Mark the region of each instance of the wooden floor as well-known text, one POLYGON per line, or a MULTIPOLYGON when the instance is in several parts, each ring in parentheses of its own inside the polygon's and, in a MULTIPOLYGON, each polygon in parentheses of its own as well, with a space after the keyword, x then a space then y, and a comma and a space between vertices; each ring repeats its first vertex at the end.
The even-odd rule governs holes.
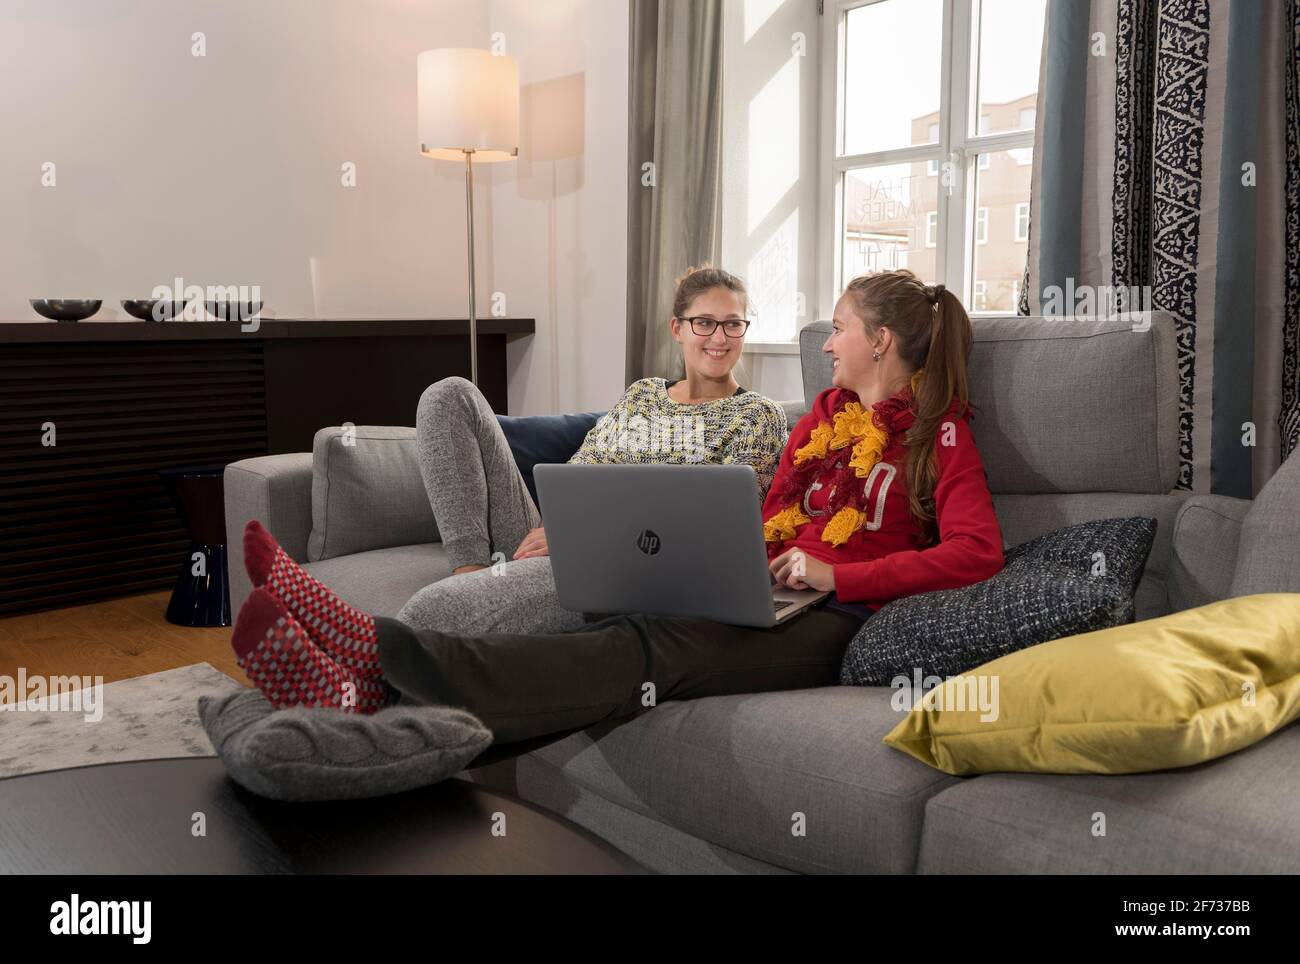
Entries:
POLYGON ((164 614, 171 590, 166 590, 102 602, 0 619, 0 675, 15 676, 20 666, 30 675, 102 676, 105 683, 204 662, 248 685, 236 662, 230 645, 231 627, 209 629, 181 627, 167 622, 164 614))

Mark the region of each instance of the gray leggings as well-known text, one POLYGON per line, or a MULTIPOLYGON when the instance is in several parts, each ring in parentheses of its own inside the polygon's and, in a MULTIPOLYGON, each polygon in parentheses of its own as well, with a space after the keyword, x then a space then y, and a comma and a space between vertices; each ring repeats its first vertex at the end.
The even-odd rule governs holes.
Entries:
POLYGON ((556 633, 580 628, 588 622, 584 614, 564 609, 557 602, 549 556, 513 561, 512 555, 527 533, 541 524, 539 513, 518 470, 510 447, 488 402, 470 381, 452 376, 427 387, 416 410, 417 444, 422 475, 451 569, 476 564, 490 568, 452 576, 429 585, 412 596, 395 617, 412 628, 425 628, 465 637, 493 633, 556 633))

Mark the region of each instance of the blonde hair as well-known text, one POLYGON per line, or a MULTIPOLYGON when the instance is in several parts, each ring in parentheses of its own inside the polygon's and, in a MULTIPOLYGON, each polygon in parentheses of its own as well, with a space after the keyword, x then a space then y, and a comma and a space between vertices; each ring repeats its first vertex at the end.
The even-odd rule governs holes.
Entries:
POLYGON ((958 298, 941 284, 926 285, 910 270, 900 269, 857 277, 845 288, 856 313, 872 336, 884 326, 891 330, 901 359, 910 370, 925 369, 914 396, 915 421, 904 438, 907 453, 905 469, 910 508, 932 544, 939 542, 933 495, 939 471, 934 457, 935 438, 954 397, 960 401, 959 416, 970 408, 967 366, 973 341, 973 332, 969 316, 958 298))
POLYGON ((740 299, 746 311, 748 310, 748 292, 742 280, 738 277, 719 268, 713 267, 707 264, 688 268, 686 272, 676 280, 673 301, 673 315, 679 319, 685 316, 691 303, 700 295, 715 288, 725 288, 736 294, 740 299))

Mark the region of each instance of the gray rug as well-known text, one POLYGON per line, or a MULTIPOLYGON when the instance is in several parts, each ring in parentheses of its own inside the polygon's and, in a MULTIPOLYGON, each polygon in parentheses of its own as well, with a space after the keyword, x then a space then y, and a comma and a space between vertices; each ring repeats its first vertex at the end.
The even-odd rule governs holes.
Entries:
POLYGON ((198 719, 197 704, 201 695, 221 696, 243 688, 240 683, 205 662, 185 667, 103 685, 101 720, 89 723, 83 713, 69 710, 49 711, 48 700, 34 701, 25 709, 0 711, 0 778, 94 764, 175 757, 216 755, 198 719))

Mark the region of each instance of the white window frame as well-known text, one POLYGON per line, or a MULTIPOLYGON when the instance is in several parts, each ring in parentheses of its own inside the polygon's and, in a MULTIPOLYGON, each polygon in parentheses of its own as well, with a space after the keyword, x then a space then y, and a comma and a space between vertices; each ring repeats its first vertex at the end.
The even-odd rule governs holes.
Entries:
POLYGON ((973 291, 975 191, 979 153, 1033 147, 1033 129, 982 135, 969 133, 978 93, 974 68, 978 54, 976 30, 980 0, 943 0, 942 49, 940 87, 940 140, 938 145, 914 145, 856 155, 842 155, 843 135, 840 112, 844 86, 845 14, 850 10, 876 2, 898 2, 894 0, 824 0, 821 45, 819 205, 817 231, 817 318, 831 318, 837 294, 848 279, 841 278, 842 234, 842 186, 845 171, 859 167, 933 160, 951 163, 954 176, 951 187, 938 186, 936 280, 961 294, 964 304, 971 305, 973 291))
POLYGON ((1016 242, 1028 242, 1028 222, 1030 203, 1027 201, 1016 203, 1014 211, 1014 233, 1013 237, 1016 242), (1024 221, 1024 227, 1022 231, 1022 217, 1024 221))

